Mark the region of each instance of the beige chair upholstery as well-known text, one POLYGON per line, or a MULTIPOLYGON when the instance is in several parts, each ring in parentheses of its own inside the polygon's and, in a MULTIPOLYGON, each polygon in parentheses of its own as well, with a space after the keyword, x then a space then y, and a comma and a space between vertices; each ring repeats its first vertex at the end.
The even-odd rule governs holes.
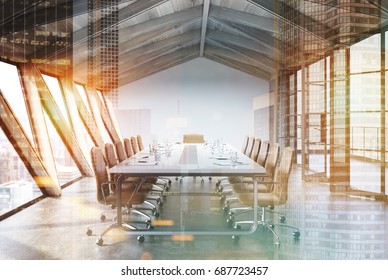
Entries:
POLYGON ((122 162, 126 160, 127 159, 127 155, 124 149, 123 143, 120 141, 118 141, 116 142, 115 143, 116 152, 117 156, 118 162, 122 162))
POLYGON ((130 140, 131 140, 131 143, 134 154, 140 153, 138 152, 140 151, 139 148, 136 137, 132 136, 130 140))
POLYGON ((204 136, 201 134, 187 134, 183 135, 183 143, 204 143, 204 136))
POLYGON ((245 151, 245 155, 249 157, 251 156, 252 151, 254 143, 254 139, 255 139, 252 135, 250 138, 249 136, 247 147, 245 151))
POLYGON ((258 155, 260 149, 261 143, 261 139, 259 138, 255 138, 254 140, 254 144, 251 152, 250 157, 253 161, 257 161, 258 155))
POLYGON ((243 143, 241 150, 242 153, 245 154, 247 147, 249 139, 249 137, 247 134, 244 138, 243 143))
POLYGON ((130 139, 126 138, 124 138, 124 146, 127 157, 130 157, 134 155, 135 154, 132 147, 132 143, 131 143, 130 139))
POLYGON ((265 167, 265 165, 267 158, 270 145, 269 141, 263 141, 261 144, 260 150, 258 155, 257 160, 256 162, 260 165, 264 167, 265 167))
POLYGON ((140 151, 144 150, 144 146, 143 141, 141 135, 137 135, 136 137, 138 146, 140 151))

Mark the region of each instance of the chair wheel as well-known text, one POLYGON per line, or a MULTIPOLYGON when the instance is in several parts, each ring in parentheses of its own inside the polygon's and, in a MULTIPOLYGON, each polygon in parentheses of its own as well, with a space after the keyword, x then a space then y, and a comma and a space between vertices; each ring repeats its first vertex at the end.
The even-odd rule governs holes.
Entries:
POLYGON ((165 191, 169 191, 170 187, 168 186, 166 186, 165 189, 165 191))
POLYGON ((272 230, 273 228, 274 230, 275 226, 274 224, 268 224, 268 228, 269 226, 272 230))
POLYGON ((92 230, 91 229, 87 229, 87 233, 86 231, 87 236, 91 236, 92 234, 92 230))
POLYGON ((238 242, 240 238, 238 235, 233 235, 232 238, 235 242, 238 242))
POLYGON ((148 224, 147 229, 152 230, 156 229, 155 228, 153 225, 149 225, 148 224))
POLYGON ((169 178, 168 183, 168 185, 172 186, 171 185, 171 180, 169 178))
POLYGON ((280 222, 283 223, 286 221, 286 217, 283 215, 279 217, 280 222))
POLYGON ((240 230, 241 228, 241 226, 237 224, 237 225, 234 226, 235 231, 236 230, 240 230))
POLYGON ((229 212, 230 209, 229 206, 224 206, 223 209, 223 211, 225 214, 229 212))
POLYGON ((100 238, 96 240, 96 244, 100 246, 102 246, 104 242, 102 238, 100 238))
POLYGON ((213 180, 212 179, 212 177, 209 177, 209 181, 213 180))
POLYGON ((294 239, 297 240, 298 240, 300 236, 300 232, 297 230, 296 229, 293 233, 294 239))
POLYGON ((146 238, 142 235, 141 235, 137 237, 137 241, 140 243, 143 243, 145 239, 146 238))
POLYGON ((159 217, 159 212, 158 211, 154 211, 152 212, 153 216, 158 217, 159 217))
POLYGON ((228 228, 232 228, 233 224, 234 224, 234 220, 232 218, 228 218, 230 219, 227 219, 228 228))
POLYGON ((100 219, 102 222, 106 220, 106 216, 102 214, 100 217, 100 219))

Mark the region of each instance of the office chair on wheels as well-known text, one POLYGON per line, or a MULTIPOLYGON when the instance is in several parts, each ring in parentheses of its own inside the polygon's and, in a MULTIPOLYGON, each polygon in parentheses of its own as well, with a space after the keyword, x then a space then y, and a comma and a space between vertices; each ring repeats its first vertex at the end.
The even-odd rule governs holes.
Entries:
MULTIPOLYGON (((259 192, 257 196, 257 202, 260 218, 258 224, 270 230, 276 238, 275 244, 279 244, 279 236, 275 229, 275 224, 267 221, 267 208, 286 204, 288 197, 288 184, 290 172, 291 172, 292 160, 294 152, 290 147, 285 147, 282 152, 281 159, 275 170, 274 179, 266 182, 261 182, 271 191, 265 192, 259 192)), ((252 206, 254 201, 253 186, 249 185, 245 190, 236 194, 240 203, 245 206, 251 207, 250 211, 254 210, 252 206)), ((237 215, 248 212, 246 208, 242 209, 242 212, 238 212, 240 208, 233 208, 230 213, 229 221, 233 221, 237 215)), ((293 235, 296 240, 299 239, 300 235, 299 229, 295 227, 283 224, 277 224, 280 226, 294 229, 293 235)), ((253 221, 249 220, 240 221, 234 222, 234 229, 241 229, 241 225, 246 224, 253 224, 253 221)), ((237 234, 232 237, 236 240, 240 239, 237 234)))
MULTIPOLYGON (((115 183, 109 180, 106 163, 106 161, 101 149, 97 147, 92 147, 91 154, 92 166, 95 174, 97 201, 102 204, 111 206, 112 210, 116 207, 117 197, 117 190, 113 187, 115 183)), ((141 204, 146 200, 146 194, 137 191, 138 187, 137 185, 130 183, 126 183, 125 188, 122 192, 121 201, 122 206, 125 207, 128 214, 131 212, 141 214, 142 217, 146 217, 146 220, 136 221, 131 219, 130 224, 126 224, 122 225, 127 229, 136 231, 139 230, 134 224, 143 224, 147 226, 147 229, 152 229, 150 217, 147 215, 134 209, 132 205, 141 204)), ((101 233, 96 241, 97 245, 103 245, 103 241, 102 237, 112 229, 116 228, 116 224, 112 224, 101 233)), ((86 234, 89 236, 92 235, 92 226, 88 226, 86 234)), ((138 241, 143 242, 144 240, 144 235, 138 236, 138 241)))

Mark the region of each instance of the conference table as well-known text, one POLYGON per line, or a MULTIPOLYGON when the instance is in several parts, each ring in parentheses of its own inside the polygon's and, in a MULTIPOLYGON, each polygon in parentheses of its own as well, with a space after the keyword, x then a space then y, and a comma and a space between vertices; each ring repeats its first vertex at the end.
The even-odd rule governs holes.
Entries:
MULTIPOLYGON (((157 156, 147 150, 142 151, 113 167, 109 169, 109 173, 115 175, 117 192, 117 218, 116 223, 112 225, 114 228, 126 229, 130 228, 122 221, 121 188, 122 184, 127 177, 142 177, 144 182, 148 176, 170 177, 171 176, 199 176, 214 177, 237 176, 252 177, 254 190, 253 219, 253 226, 248 230, 244 231, 232 229, 225 229, 210 231, 197 230, 184 232, 185 235, 227 235, 231 236, 236 234, 241 235, 254 233, 256 229, 258 216, 257 211, 257 176, 261 176, 265 175, 265 169, 245 155, 229 145, 223 144, 216 146, 212 146, 205 144, 175 144, 168 147, 158 147, 158 151, 157 156), (237 161, 231 162, 231 154, 237 155, 237 161)), ((140 234, 149 235, 175 235, 182 233, 178 230, 143 230, 140 234)), ((205 192, 203 188, 199 188, 197 195, 221 195, 215 191, 205 192)), ((196 195, 193 193, 187 193, 183 189, 179 189, 173 194, 182 196, 189 195, 196 195)), ((139 230, 132 231, 128 230, 128 235, 139 235, 139 230)))

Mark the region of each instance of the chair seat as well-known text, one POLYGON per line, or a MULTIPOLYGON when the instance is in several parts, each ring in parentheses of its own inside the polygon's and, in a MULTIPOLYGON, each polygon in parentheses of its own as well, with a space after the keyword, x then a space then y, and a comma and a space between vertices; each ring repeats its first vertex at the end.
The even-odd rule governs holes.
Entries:
MULTIPOLYGON (((230 184, 237 184, 242 182, 248 184, 253 184, 253 178, 251 177, 238 177, 234 176, 236 177, 228 177, 228 180, 230 184)), ((268 175, 263 175, 261 176, 257 176, 257 180, 260 182, 267 182, 271 181, 271 177, 268 175)))
MULTIPOLYGON (((232 184, 233 191, 236 193, 241 193, 248 192, 252 193, 253 191, 253 184, 236 183, 238 184, 232 184)), ((269 186, 264 184, 258 184, 257 187, 257 192, 262 193, 269 192, 269 186)))
MULTIPOLYGON (((267 193, 269 192, 265 193, 258 193, 258 197, 257 202, 258 206, 263 207, 278 205, 282 204, 282 202, 278 199, 280 198, 272 193, 267 193)), ((238 194, 238 199, 240 203, 247 205, 253 205, 254 198, 253 193, 242 193, 238 194)))
MULTIPOLYGON (((130 201, 131 204, 140 204, 144 202, 146 198, 146 194, 142 192, 135 192, 137 185, 132 183, 124 182, 122 186, 122 188, 121 203, 124 205, 128 203, 130 201)), ((105 197, 106 204, 116 204, 117 196, 117 194, 118 193, 114 192, 109 194, 105 197)))

